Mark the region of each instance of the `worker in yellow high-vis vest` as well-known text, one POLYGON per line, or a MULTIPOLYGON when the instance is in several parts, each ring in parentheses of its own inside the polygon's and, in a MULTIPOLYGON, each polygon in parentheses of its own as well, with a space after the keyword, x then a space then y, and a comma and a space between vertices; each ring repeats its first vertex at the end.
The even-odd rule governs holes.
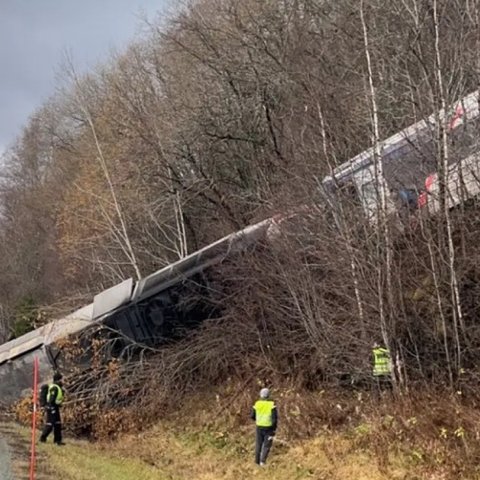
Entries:
POLYGON ((372 349, 373 375, 376 386, 380 389, 384 387, 391 388, 392 365, 390 351, 386 348, 382 346, 377 342, 374 342, 372 349))
POLYGON ((262 388, 260 392, 260 399, 256 401, 252 409, 251 417, 256 423, 256 436, 255 459, 255 463, 262 466, 265 465, 269 452, 271 448, 276 431, 278 422, 278 414, 276 406, 273 400, 270 399, 270 393, 268 388, 262 388))
POLYGON ((54 443, 57 445, 64 445, 62 438, 62 425, 60 413, 60 409, 63 402, 64 396, 62 381, 62 375, 58 372, 56 372, 53 377, 53 382, 48 387, 47 402, 45 409, 46 422, 41 435, 40 440, 42 443, 46 442, 49 435, 53 429, 54 437, 54 443))

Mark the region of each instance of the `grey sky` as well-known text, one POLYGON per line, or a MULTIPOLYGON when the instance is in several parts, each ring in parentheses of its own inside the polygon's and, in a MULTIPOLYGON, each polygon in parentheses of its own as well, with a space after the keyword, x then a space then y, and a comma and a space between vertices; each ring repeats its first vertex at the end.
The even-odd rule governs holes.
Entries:
POLYGON ((13 142, 30 115, 47 98, 55 91, 55 77, 65 52, 70 52, 77 70, 81 71, 107 58, 112 49, 120 50, 146 27, 141 19, 145 16, 150 19, 176 0, 0 0, 0 153, 13 142))

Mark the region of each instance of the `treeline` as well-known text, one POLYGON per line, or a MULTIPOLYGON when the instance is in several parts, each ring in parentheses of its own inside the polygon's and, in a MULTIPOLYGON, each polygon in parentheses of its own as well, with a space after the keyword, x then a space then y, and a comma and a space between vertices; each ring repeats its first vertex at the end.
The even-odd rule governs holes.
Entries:
MULTIPOLYGON (((150 26, 143 38, 96 70, 80 76, 71 64, 64 65, 65 80, 56 95, 37 110, 2 160, 0 247, 3 338, 20 321, 20 330, 82 303, 84 298, 127 277, 139 278, 227 234, 270 215, 309 205, 308 212, 298 216, 269 247, 218 271, 217 301, 223 305, 223 317, 207 323, 193 337, 163 353, 163 382, 181 379, 185 385, 255 369, 261 376, 287 375, 312 388, 322 381, 349 381, 368 372, 369 350, 374 336, 394 351, 398 383, 406 386, 411 379, 455 383, 462 375, 473 374, 480 344, 477 322, 478 261, 476 208, 438 215, 429 221, 418 217, 415 229, 401 229, 383 215, 375 228, 365 222, 357 206, 344 203, 335 223, 321 201, 319 182, 337 165, 393 133, 478 88, 480 68, 480 2, 476 0, 407 0, 386 2, 374 0, 198 0, 179 7, 174 15, 150 26)), ((441 173, 449 152, 445 131, 439 128, 432 146, 441 173)))

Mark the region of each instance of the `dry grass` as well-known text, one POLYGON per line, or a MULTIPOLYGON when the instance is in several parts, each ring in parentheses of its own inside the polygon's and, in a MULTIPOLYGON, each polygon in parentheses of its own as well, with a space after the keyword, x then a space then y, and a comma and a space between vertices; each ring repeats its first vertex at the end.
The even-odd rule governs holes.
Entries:
POLYGON ((192 431, 176 432, 170 427, 156 427, 140 438, 132 435, 123 438, 111 448, 123 455, 130 455, 156 467, 170 478, 207 480, 270 479, 287 480, 309 478, 336 480, 371 480, 402 479, 406 478, 406 470, 391 470, 382 473, 375 464, 373 458, 366 453, 356 452, 352 449, 352 443, 336 435, 308 440, 291 445, 279 438, 272 451, 269 464, 264 468, 256 467, 253 462, 253 435, 244 431, 231 435, 208 431, 198 434, 192 431))
POLYGON ((308 478, 335 480, 461 480, 480 479, 480 471, 477 465, 480 451, 480 435, 478 417, 475 406, 455 397, 443 398, 435 393, 414 397, 372 399, 354 392, 339 395, 316 392, 299 394, 293 389, 278 390, 276 394, 280 410, 281 425, 267 468, 261 470, 253 464, 254 428, 247 418, 252 399, 247 390, 240 391, 231 387, 221 392, 193 396, 183 402, 176 411, 164 416, 154 427, 143 433, 125 435, 118 441, 104 447, 153 466, 169 478, 206 480, 267 479, 287 480, 308 478), (234 397, 227 392, 236 392, 234 397))
POLYGON ((335 480, 381 480, 408 479, 408 466, 400 453, 396 467, 385 468, 377 461, 373 450, 357 448, 357 437, 348 425, 351 410, 344 404, 332 412, 333 398, 329 399, 320 394, 298 395, 292 390, 278 391, 283 425, 276 439, 267 468, 261 469, 253 464, 254 427, 247 419, 251 400, 245 390, 235 398, 212 394, 190 398, 177 411, 165 417, 152 428, 142 433, 125 435, 116 442, 104 445, 107 450, 114 450, 122 456, 130 456, 156 468, 169 478, 206 480, 269 479, 287 480, 309 478, 335 480), (337 431, 329 426, 328 419, 337 425, 343 422, 344 427, 337 431), (315 413, 315 422, 308 417, 315 413))
POLYGON ((111 479, 120 480, 133 478, 182 480, 295 479, 344 480, 467 480, 480 479, 478 464, 480 445, 476 410, 457 399, 424 394, 423 398, 400 398, 393 402, 389 397, 373 402, 353 392, 339 396, 323 393, 306 393, 300 395, 291 389, 276 392, 281 416, 281 426, 266 468, 256 467, 253 462, 254 427, 247 417, 251 399, 246 390, 233 397, 226 393, 238 391, 230 388, 222 392, 191 396, 174 411, 159 418, 154 426, 145 431, 124 434, 114 441, 93 443, 68 439, 68 445, 62 449, 41 444, 40 452, 58 475, 74 480, 94 479, 111 479))

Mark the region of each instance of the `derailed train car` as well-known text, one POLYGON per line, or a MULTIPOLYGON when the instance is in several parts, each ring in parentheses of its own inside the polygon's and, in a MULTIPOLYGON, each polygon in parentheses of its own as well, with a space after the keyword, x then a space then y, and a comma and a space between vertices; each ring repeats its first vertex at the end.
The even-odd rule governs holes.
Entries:
POLYGON ((399 209, 405 207, 412 210, 430 203, 432 213, 438 209, 438 179, 435 172, 438 162, 436 140, 438 121, 447 129, 449 153, 449 170, 446 174, 447 197, 453 197, 450 201, 452 207, 461 202, 480 193, 479 167, 480 159, 479 155, 480 147, 478 132, 480 123, 479 94, 477 90, 460 99, 446 111, 441 111, 411 125, 403 130, 380 142, 377 151, 373 146, 333 170, 331 175, 324 178, 322 184, 332 207, 340 197, 359 205, 368 220, 372 223, 376 223, 379 209, 379 201, 381 188, 378 165, 381 163, 387 212, 391 214, 398 213, 399 209))
POLYGON ((3 401, 9 403, 17 400, 24 390, 31 388, 34 357, 39 358, 39 373, 40 381, 47 381, 58 366, 60 361, 62 341, 72 336, 82 334, 86 329, 97 326, 105 327, 116 334, 113 348, 118 354, 132 342, 149 347, 160 345, 174 335, 177 327, 186 328, 196 325, 213 314, 213 310, 198 304, 183 305, 178 304, 179 290, 188 291, 192 284, 198 287, 202 282, 202 274, 209 268, 269 237, 269 233, 277 222, 275 218, 270 218, 229 235, 206 247, 136 282, 130 278, 106 290, 95 296, 92 303, 63 318, 51 322, 39 328, 0 346, 0 394, 3 401))
MULTIPOLYGON (((60 352, 57 345, 62 340, 96 325, 107 327, 112 332, 119 332, 114 341, 112 354, 122 353, 130 340, 146 346, 156 346, 174 335, 176 327, 194 326, 213 313, 208 307, 183 305, 179 304, 179 291, 202 283, 201 275, 210 267, 262 240, 278 235, 280 221, 291 216, 288 214, 268 219, 227 236, 208 246, 136 282, 129 279, 95 296, 92 303, 65 317, 0 346, 0 396, 7 402, 17 399, 23 390, 30 388, 34 357, 40 359, 40 380, 46 380, 58 365, 60 352)), ((465 199, 480 193, 480 161, 477 137, 479 118, 479 92, 476 91, 459 100, 452 111, 443 112, 416 123, 380 143, 381 158, 375 158, 374 148, 370 148, 336 168, 322 183, 327 206, 335 213, 335 206, 344 195, 358 203, 369 221, 375 224, 378 211, 378 179, 375 170, 376 161, 381 161, 387 189, 387 207, 393 212, 397 211, 393 196, 401 197, 411 207, 425 206, 430 195, 434 201, 435 181, 424 187, 426 177, 430 179, 437 163, 434 141, 435 121, 448 119, 449 137, 453 153, 451 157, 454 170, 465 164, 474 185, 464 189, 465 169, 457 174, 452 174, 447 186, 450 196, 460 182, 463 190, 454 198, 465 199)), ((310 211, 309 207, 300 207, 297 212, 310 211)))

